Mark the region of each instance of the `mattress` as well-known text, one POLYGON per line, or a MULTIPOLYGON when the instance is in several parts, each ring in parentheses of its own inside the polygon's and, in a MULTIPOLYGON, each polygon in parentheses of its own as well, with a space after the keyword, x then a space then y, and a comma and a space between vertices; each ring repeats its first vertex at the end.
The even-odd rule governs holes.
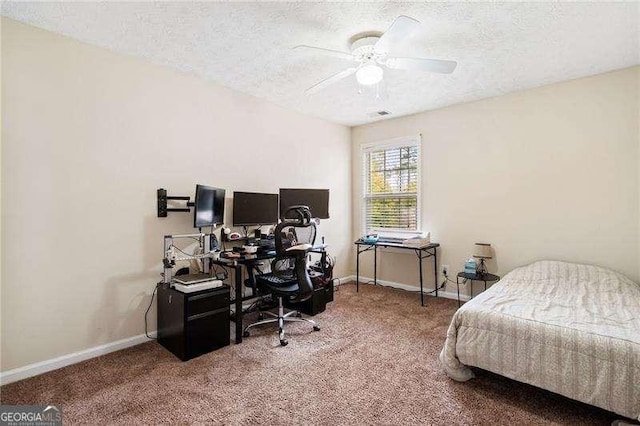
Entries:
POLYGON ((601 267, 554 261, 540 261, 514 270, 489 289, 468 302, 454 314, 440 358, 445 371, 454 380, 465 381, 475 377, 469 366, 479 367, 634 419, 640 419, 640 285, 620 274, 601 267))

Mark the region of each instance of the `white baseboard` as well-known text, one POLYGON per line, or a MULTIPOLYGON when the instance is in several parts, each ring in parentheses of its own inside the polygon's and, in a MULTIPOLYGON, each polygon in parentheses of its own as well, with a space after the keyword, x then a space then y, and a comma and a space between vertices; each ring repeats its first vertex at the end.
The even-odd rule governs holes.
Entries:
MULTIPOLYGON (((35 363, 2 372, 0 372, 0 386, 35 376, 100 356, 150 341, 146 336, 142 334, 84 350, 61 356, 56 358, 35 363)), ((353 277, 344 277, 336 279, 336 286, 356 279, 353 277)), ((156 331, 149 333, 153 337, 157 337, 156 331)))
MULTIPOLYGON (((90 359, 150 341, 146 336, 142 334, 73 353, 61 356, 56 358, 35 363, 0 373, 0 385, 4 385, 48 372, 90 359)), ((419 292, 419 287, 395 282, 377 279, 378 284, 413 292, 419 292)), ((355 275, 336 278, 335 285, 339 285, 356 280, 355 275)), ((439 291, 438 296, 453 299, 457 299, 457 294, 449 292, 439 291)), ((372 281, 374 279, 360 276, 361 283, 372 281)), ((469 296, 461 294, 460 299, 463 301, 469 301, 469 296)), ((156 338, 156 332, 151 332, 150 335, 156 338)), ((431 297, 435 294, 427 294, 431 297)))
MULTIPOLYGON (((51 371, 116 351, 137 345, 143 343, 150 341, 144 334, 120 340, 84 350, 62 356, 52 359, 35 363, 25 366, 3 372, 0 372, 0 385, 4 385, 51 371)), ((156 336, 156 331, 149 334, 154 337, 156 336)))
MULTIPOLYGON (((385 280, 377 279, 378 285, 381 285, 404 290, 419 293, 421 289, 417 286, 394 282, 385 280)), ((457 300, 458 298, 457 293, 438 290, 438 297, 440 297, 457 300)), ((354 275, 344 277, 339 279, 345 283, 351 281, 356 282, 356 276, 354 275)), ((364 283, 373 282, 373 278, 360 276, 360 284, 364 283)), ((470 299, 469 295, 460 294, 460 301, 469 301, 470 299)), ((435 293, 431 293, 429 294, 425 292, 425 295, 435 297, 435 293)), ((426 291, 432 291, 431 287, 426 289, 426 291)))
POLYGON ((351 281, 355 281, 355 276, 346 276, 344 277, 334 278, 334 286, 338 286, 344 284, 345 284, 351 281))

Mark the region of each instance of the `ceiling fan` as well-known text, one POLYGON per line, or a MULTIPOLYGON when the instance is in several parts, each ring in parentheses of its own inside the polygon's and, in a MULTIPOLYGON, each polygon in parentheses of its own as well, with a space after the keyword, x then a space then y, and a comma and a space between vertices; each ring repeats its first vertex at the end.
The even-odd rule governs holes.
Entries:
POLYGON ((394 57, 389 55, 394 46, 402 42, 419 29, 420 25, 419 21, 406 16, 399 16, 385 33, 380 36, 366 35, 355 40, 351 45, 351 53, 304 45, 296 46, 292 49, 311 51, 351 61, 359 64, 332 75, 304 91, 309 94, 315 93, 355 73, 357 82, 366 86, 378 84, 382 79, 384 73, 383 66, 392 69, 415 70, 448 74, 453 72, 457 65, 455 61, 420 58, 394 57))

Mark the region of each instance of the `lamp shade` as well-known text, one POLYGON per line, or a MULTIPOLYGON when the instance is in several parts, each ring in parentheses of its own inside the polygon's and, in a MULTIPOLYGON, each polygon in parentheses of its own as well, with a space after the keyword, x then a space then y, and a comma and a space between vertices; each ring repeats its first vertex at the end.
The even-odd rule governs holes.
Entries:
POLYGON ((490 259, 492 258, 492 254, 491 245, 487 243, 475 243, 475 248, 474 252, 473 257, 481 259, 490 259))

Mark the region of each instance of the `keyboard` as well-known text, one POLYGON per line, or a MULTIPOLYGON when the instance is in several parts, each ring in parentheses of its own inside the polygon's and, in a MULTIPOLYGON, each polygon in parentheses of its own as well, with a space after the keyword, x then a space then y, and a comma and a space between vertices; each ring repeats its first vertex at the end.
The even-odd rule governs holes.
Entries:
POLYGON ((266 250, 275 249, 275 242, 273 239, 269 240, 268 239, 266 240, 258 240, 259 250, 266 250))

